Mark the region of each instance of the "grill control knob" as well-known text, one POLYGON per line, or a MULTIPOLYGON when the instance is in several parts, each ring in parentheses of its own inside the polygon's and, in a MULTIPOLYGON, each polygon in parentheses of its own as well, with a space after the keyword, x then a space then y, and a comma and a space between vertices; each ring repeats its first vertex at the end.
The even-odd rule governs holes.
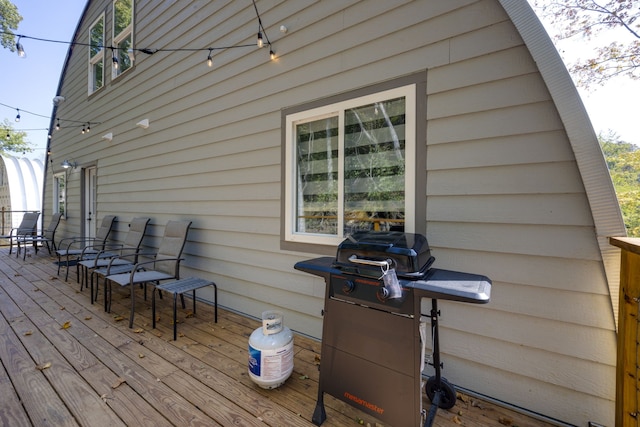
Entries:
POLYGON ((385 287, 379 287, 378 292, 378 298, 382 301, 384 301, 389 298, 390 294, 389 290, 385 287))
POLYGON ((348 294, 354 291, 355 289, 355 282, 351 280, 346 280, 343 285, 342 287, 342 291, 346 294, 348 294))

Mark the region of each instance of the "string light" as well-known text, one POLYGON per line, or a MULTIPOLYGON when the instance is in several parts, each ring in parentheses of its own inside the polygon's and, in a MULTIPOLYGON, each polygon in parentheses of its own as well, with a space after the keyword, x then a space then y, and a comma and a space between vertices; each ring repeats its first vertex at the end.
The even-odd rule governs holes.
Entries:
POLYGON ((262 47, 266 45, 272 48, 272 44, 269 39, 266 31, 262 23, 260 15, 255 0, 252 0, 259 26, 256 44, 245 44, 239 45, 223 46, 212 48, 170 48, 154 49, 146 47, 144 48, 123 48, 115 46, 105 46, 97 44, 77 42, 71 42, 35 37, 19 34, 15 34, 9 31, 0 30, 0 34, 5 34, 18 37, 16 48, 20 57, 26 57, 24 49, 20 41, 23 38, 52 43, 65 44, 71 46, 83 46, 100 49, 109 48, 112 50, 112 58, 113 66, 116 70, 119 66, 119 62, 117 52, 119 50, 126 49, 127 53, 133 58, 136 51, 150 55, 160 52, 199 51, 207 50, 210 52, 214 49, 221 50, 225 49, 240 48, 255 46, 262 47))
POLYGON ((113 67, 116 71, 119 67, 119 64, 117 56, 116 51, 113 47, 111 47, 112 51, 112 57, 113 67))
MULTIPOLYGON (((152 55, 158 52, 185 52, 208 51, 207 62, 208 68, 213 66, 212 50, 221 50, 239 48, 255 47, 256 45, 260 48, 265 46, 269 46, 269 55, 271 60, 276 60, 276 55, 262 22, 255 0, 252 0, 258 22, 258 30, 256 43, 204 48, 170 48, 154 49, 146 47, 144 48, 127 48, 126 51, 130 58, 135 58, 135 51, 148 55, 152 55)), ((35 40, 44 42, 64 44, 71 46, 82 46, 103 49, 111 49, 112 53, 112 66, 116 73, 119 68, 119 56, 118 51, 124 49, 117 46, 103 46, 90 43, 72 42, 33 37, 21 34, 15 34, 9 31, 0 30, 0 35, 5 34, 18 37, 16 44, 17 55, 22 58, 26 58, 26 53, 21 42, 22 38, 35 40)), ((90 124, 100 124, 97 122, 82 122, 64 119, 64 121, 79 123, 83 123, 82 128, 82 133, 86 133, 90 132, 90 124)), ((56 120, 55 130, 61 130, 61 118, 57 117, 56 120)), ((16 108, 17 111, 16 122, 20 122, 20 110, 16 108)), ((22 110, 25 112, 34 115, 49 118, 50 116, 41 115, 22 110)), ((52 139, 52 132, 48 130, 48 138, 52 139)))
MULTIPOLYGON (((72 120, 56 117, 56 124, 55 129, 58 130, 61 128, 61 121, 73 123, 81 123, 84 133, 89 133, 91 130, 91 125, 101 124, 99 122, 83 121, 72 120)), ((0 106, 6 107, 17 111, 17 115, 15 119, 16 123, 21 121, 21 113, 26 113, 35 116, 49 119, 50 116, 39 114, 24 110, 1 103, 0 102, 0 106)), ((44 129, 22 129, 18 131, 30 131, 41 130, 50 131, 46 128, 44 129)), ((69 127, 81 127, 79 126, 66 126, 69 127)), ((49 138, 51 138, 51 132, 49 132, 49 138)))
POLYGON ((18 56, 22 58, 26 58, 26 54, 22 45, 20 42, 20 40, 22 36, 18 36, 18 39, 16 44, 16 48, 18 56))

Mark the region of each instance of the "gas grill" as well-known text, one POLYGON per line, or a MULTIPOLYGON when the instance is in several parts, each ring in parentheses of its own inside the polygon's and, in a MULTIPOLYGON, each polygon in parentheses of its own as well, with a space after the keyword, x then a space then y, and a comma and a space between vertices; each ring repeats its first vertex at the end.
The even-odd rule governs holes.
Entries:
POLYGON ((441 375, 438 330, 438 299, 475 303, 487 303, 490 298, 491 283, 488 278, 480 275, 431 268, 434 260, 425 237, 419 234, 396 232, 363 232, 354 234, 339 245, 336 257, 321 257, 299 262, 295 265, 296 269, 324 278, 326 285, 318 398, 312 421, 319 426, 325 421, 324 392, 394 426, 419 426, 425 414, 424 426, 432 426, 438 408, 452 408, 456 400, 455 388, 441 375), (429 378, 424 388, 431 402, 430 412, 422 411, 422 372, 424 365, 425 324, 421 327, 421 298, 430 298, 433 304, 429 315, 433 339, 432 359, 435 375, 429 378))

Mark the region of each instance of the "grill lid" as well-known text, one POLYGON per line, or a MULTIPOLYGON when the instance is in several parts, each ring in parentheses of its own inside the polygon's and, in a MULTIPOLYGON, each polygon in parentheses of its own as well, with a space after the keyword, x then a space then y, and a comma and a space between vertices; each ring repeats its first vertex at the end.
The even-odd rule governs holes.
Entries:
POLYGON ((383 232, 367 231, 354 233, 340 244, 337 251, 335 266, 344 270, 356 269, 358 273, 361 269, 381 271, 375 262, 389 262, 389 268, 395 268, 398 276, 409 278, 418 278, 423 276, 434 260, 425 236, 418 234, 399 232, 395 231, 383 232), (367 261, 374 261, 374 263, 367 263, 367 261))

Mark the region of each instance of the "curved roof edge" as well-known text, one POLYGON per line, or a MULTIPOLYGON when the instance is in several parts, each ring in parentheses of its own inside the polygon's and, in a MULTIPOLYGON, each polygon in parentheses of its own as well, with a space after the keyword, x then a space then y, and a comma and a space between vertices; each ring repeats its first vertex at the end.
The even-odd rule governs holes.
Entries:
POLYGON ((617 315, 620 273, 620 250, 609 244, 608 237, 615 236, 626 236, 626 230, 609 171, 596 135, 583 103, 566 67, 540 20, 526 0, 498 0, 514 24, 533 58, 550 93, 564 126, 575 156, 585 189, 595 226, 595 231, 603 262, 609 288, 614 319, 617 325, 617 315))

